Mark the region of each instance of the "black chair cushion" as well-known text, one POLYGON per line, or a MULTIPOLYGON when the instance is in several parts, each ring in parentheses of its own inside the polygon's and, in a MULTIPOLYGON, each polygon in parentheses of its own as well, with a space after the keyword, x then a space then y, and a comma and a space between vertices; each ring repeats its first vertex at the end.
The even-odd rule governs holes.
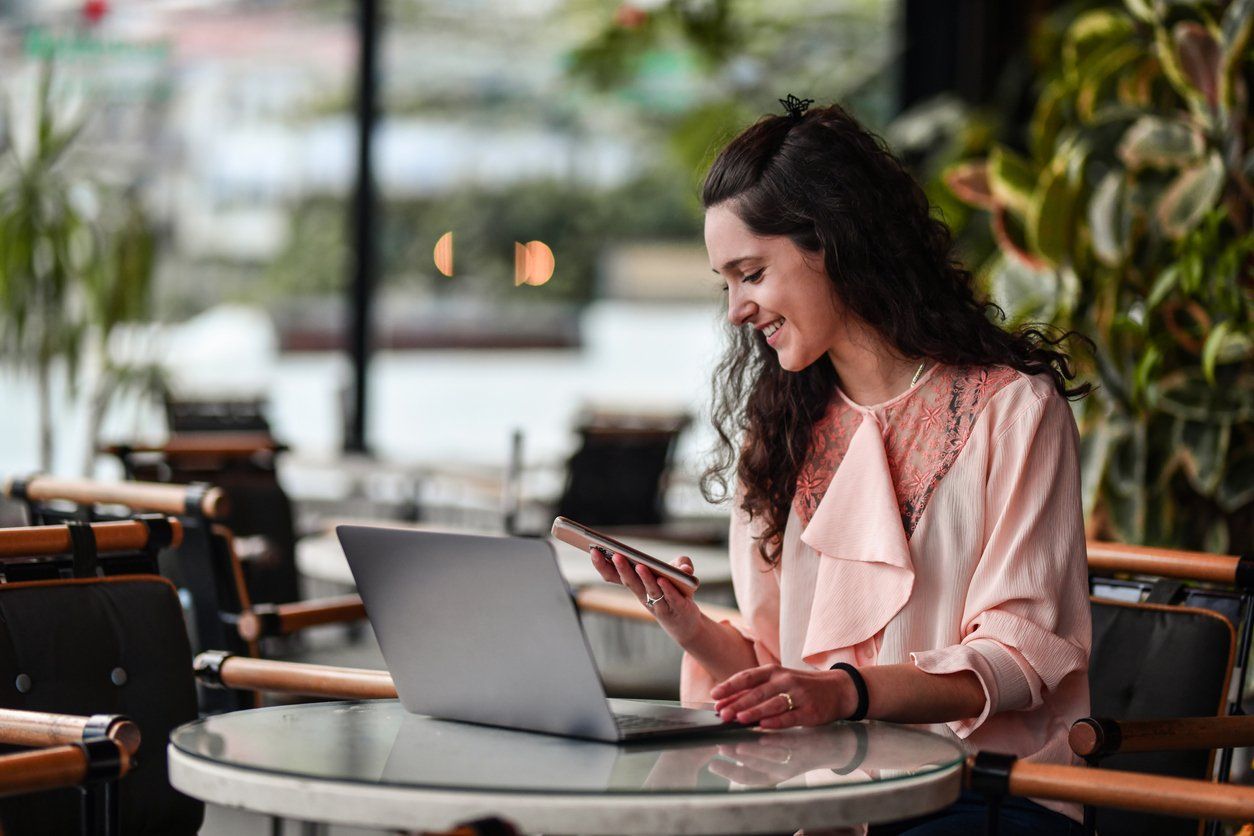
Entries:
MULTIPOLYGON (((1235 633, 1230 622, 1213 611, 1174 606, 1122 603, 1093 599, 1093 641, 1090 668, 1092 716, 1126 720, 1213 716, 1223 711, 1235 650, 1235 633)), ((1114 755, 1101 761, 1102 767, 1172 776, 1209 779, 1210 751, 1184 751, 1114 755)), ((1114 811, 1099 810, 1097 830, 1105 836, 1197 833, 1197 822, 1114 811)))
MULTIPOLYGON (((166 746, 171 729, 198 717, 190 649, 176 592, 166 580, 151 576, 0 585, 0 707, 77 714, 123 714, 137 722, 143 735, 136 768, 119 783, 119 831, 126 834, 193 834, 203 820, 203 804, 171 789, 167 775, 166 746), (21 691, 16 680, 24 675, 21 691)), ((0 800, 0 817, 5 833, 73 834, 78 833, 79 791, 70 789, 0 800)))
POLYGON ((592 432, 584 431, 581 448, 568 461, 566 482, 557 506, 557 514, 594 526, 656 524, 663 520, 663 481, 670 464, 671 453, 677 432, 592 432))

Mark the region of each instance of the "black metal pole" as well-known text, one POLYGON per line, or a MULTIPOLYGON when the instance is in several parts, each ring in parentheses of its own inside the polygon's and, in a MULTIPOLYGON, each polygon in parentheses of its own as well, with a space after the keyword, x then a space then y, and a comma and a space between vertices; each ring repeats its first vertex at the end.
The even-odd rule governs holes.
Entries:
POLYGON ((370 349, 371 313, 377 267, 377 256, 374 236, 375 216, 375 194, 373 174, 372 139, 376 117, 378 21, 378 0, 358 0, 359 78, 357 101, 358 142, 356 187, 352 207, 352 282, 349 288, 350 312, 350 347, 353 365, 353 383, 344 443, 345 452, 368 453, 366 434, 368 368, 370 349))

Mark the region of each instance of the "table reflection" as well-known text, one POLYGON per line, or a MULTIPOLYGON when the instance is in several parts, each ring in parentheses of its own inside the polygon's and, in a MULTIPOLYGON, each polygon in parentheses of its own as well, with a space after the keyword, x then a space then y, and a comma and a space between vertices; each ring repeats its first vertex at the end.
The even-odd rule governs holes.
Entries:
POLYGON ((779 731, 729 730, 705 736, 616 745, 454 722, 407 714, 396 702, 308 705, 267 709, 209 718, 176 731, 172 744, 191 755, 219 762, 290 774, 411 787, 447 787, 566 793, 717 793, 771 791, 885 781, 949 768, 964 756, 953 740, 906 727, 871 722, 779 731))

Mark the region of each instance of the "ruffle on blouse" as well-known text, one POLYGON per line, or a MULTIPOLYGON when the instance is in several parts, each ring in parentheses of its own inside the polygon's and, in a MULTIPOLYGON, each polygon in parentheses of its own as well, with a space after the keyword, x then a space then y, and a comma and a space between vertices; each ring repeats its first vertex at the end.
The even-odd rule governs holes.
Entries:
POLYGON ((866 411, 842 461, 800 539, 819 554, 812 611, 801 657, 810 665, 820 664, 828 652, 857 645, 877 635, 908 601, 916 577, 888 462, 881 424, 874 413, 866 411))

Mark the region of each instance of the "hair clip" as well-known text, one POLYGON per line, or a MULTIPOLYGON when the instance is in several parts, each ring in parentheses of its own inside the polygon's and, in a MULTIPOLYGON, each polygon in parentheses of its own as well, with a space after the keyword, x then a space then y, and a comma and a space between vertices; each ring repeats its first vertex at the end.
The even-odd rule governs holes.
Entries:
POLYGON ((778 100, 787 112, 787 115, 795 121, 800 121, 803 117, 810 105, 815 101, 807 98, 801 99, 790 93, 786 98, 778 100))

